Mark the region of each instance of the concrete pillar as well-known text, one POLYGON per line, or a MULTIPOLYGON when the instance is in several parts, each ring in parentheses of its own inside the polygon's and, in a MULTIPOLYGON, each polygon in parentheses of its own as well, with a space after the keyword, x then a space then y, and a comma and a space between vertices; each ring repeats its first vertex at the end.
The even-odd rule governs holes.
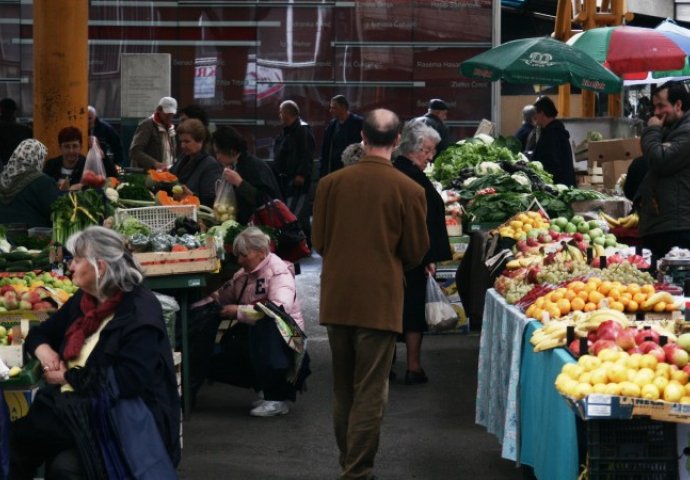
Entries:
POLYGON ((87 117, 88 93, 88 0, 33 0, 34 109, 33 135, 48 147, 48 158, 59 155, 58 132, 64 127, 75 126, 83 132, 83 148, 86 152, 88 145, 88 122, 87 117))

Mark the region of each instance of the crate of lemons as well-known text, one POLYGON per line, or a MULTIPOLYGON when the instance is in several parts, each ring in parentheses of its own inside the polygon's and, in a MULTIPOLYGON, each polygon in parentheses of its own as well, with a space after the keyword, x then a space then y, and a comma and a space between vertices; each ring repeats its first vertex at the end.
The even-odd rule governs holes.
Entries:
POLYGON ((515 215, 495 229, 501 237, 511 238, 515 240, 524 240, 531 236, 537 237, 540 233, 547 233, 550 225, 549 221, 537 211, 526 211, 515 215))

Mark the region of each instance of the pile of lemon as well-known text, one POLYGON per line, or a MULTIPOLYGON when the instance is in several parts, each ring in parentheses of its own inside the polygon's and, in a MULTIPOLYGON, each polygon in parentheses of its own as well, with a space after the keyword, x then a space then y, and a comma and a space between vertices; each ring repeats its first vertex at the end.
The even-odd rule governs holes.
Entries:
POLYGON ((525 239, 530 230, 549 230, 549 223, 540 213, 533 211, 526 211, 516 215, 497 228, 498 233, 502 237, 512 238, 516 240, 525 239))
POLYGON ((628 353, 605 348, 597 356, 589 355, 582 355, 576 363, 565 364, 555 381, 556 389, 563 395, 579 400, 592 393, 622 396, 652 400, 663 400, 675 403, 690 404, 690 386, 687 373, 675 365, 659 361, 651 354, 628 353))

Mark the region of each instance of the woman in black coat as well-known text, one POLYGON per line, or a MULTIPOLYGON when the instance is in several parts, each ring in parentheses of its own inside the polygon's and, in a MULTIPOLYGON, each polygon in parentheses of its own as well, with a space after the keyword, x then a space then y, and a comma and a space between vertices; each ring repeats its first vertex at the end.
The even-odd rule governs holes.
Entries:
POLYGON ((436 146, 440 140, 439 134, 432 128, 420 121, 413 120, 405 125, 394 162, 394 166, 424 188, 427 202, 427 215, 426 220, 430 243, 430 249, 426 254, 421 265, 405 273, 406 280, 403 315, 403 333, 407 350, 407 369, 405 377, 406 385, 426 383, 428 379, 421 365, 421 353, 422 335, 427 329, 425 314, 426 284, 428 277, 435 275, 436 262, 452 259, 445 221, 445 212, 443 200, 423 170, 434 158, 436 146))
MULTIPOLYGON (((102 468, 102 444, 96 441, 99 423, 93 421, 90 408, 103 392, 103 380, 109 373, 119 388, 119 399, 141 399, 148 410, 145 414, 157 426, 151 429, 132 428, 119 431, 120 439, 107 438, 116 443, 135 438, 151 448, 124 459, 129 468, 143 461, 148 462, 150 474, 174 474, 174 467, 180 460, 179 428, 180 424, 180 403, 171 350, 159 301, 149 290, 141 286, 143 275, 125 246, 124 239, 118 234, 102 227, 91 227, 69 238, 66 247, 75 256, 70 266, 74 283, 81 288, 57 313, 30 331, 25 342, 25 351, 40 361, 46 385, 40 389, 27 415, 14 422, 10 442, 10 479, 33 479, 38 466, 47 461, 46 478, 61 478, 65 471, 83 472, 86 478, 105 478, 105 472, 97 472, 102 468), (156 446, 162 455, 151 458, 156 446)), ((172 478, 168 476, 155 476, 149 478, 172 478)))
POLYGON ((212 136, 212 144, 216 157, 224 168, 223 177, 226 182, 234 186, 237 198, 238 208, 237 221, 241 224, 246 224, 251 216, 257 208, 272 199, 282 199, 279 186, 272 169, 262 160, 248 154, 246 141, 236 129, 230 126, 219 126, 212 136))

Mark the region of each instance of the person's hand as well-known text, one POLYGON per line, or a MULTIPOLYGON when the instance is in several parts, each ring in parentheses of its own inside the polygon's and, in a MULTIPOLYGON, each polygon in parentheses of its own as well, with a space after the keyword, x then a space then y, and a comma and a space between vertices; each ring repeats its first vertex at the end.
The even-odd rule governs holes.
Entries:
POLYGON ((43 376, 47 384, 51 384, 62 385, 66 383, 65 377, 65 373, 67 369, 64 362, 60 361, 59 366, 56 370, 49 370, 45 371, 43 376))
POLYGON ((70 185, 68 189, 70 192, 79 191, 82 189, 83 185, 80 183, 75 183, 77 184, 70 185))
POLYGON ((68 191, 70 186, 70 182, 68 178, 64 178, 59 180, 58 179, 57 186, 60 191, 68 191))
POLYGON ((159 171, 166 171, 168 170, 169 166, 164 163, 160 162, 154 162, 154 168, 159 171))
POLYGON ((425 266, 425 271, 428 277, 434 277, 436 273, 436 267, 435 263, 431 263, 425 266))
POLYGON ((302 175, 299 175, 295 176, 292 183, 293 183, 293 186, 298 187, 300 187, 304 185, 305 181, 305 177, 301 176, 302 175))
POLYGON ((238 305, 234 304, 230 305, 227 305, 222 307, 220 314, 221 317, 225 318, 229 318, 233 319, 237 317, 238 305))
POLYGON ((666 114, 664 114, 662 118, 658 118, 657 116, 651 116, 648 121, 648 125, 649 127, 656 126, 663 126, 665 118, 666 118, 666 114))
POLYGON ((226 182, 236 187, 240 185, 243 179, 236 171, 229 168, 225 168, 223 172, 223 176, 226 182))
POLYGON ((45 343, 40 345, 36 348, 34 352, 34 356, 38 359, 41 364, 44 371, 53 371, 58 370, 60 366, 61 360, 57 352, 54 351, 51 346, 45 343))

